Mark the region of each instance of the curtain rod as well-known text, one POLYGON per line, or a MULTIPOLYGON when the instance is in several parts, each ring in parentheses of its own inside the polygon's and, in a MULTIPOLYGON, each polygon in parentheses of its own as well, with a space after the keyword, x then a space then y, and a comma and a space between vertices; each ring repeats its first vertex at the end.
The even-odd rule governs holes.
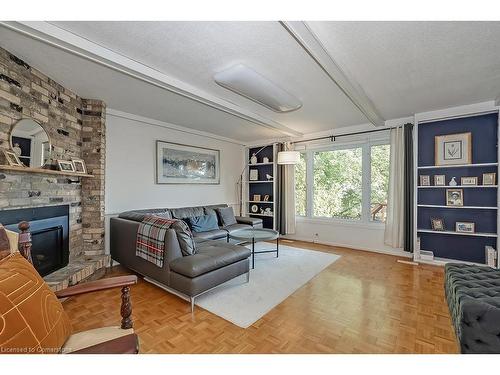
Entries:
MULTIPOLYGON (((395 126, 393 127, 389 127, 382 129, 378 129, 363 131, 344 134, 326 136, 315 138, 305 140, 293 141, 289 143, 293 144, 309 142, 326 139, 330 139, 333 143, 337 138, 348 136, 363 134, 371 133, 390 130, 399 126, 395 126)), ((408 125, 406 124, 405 124, 401 126, 408 125)))

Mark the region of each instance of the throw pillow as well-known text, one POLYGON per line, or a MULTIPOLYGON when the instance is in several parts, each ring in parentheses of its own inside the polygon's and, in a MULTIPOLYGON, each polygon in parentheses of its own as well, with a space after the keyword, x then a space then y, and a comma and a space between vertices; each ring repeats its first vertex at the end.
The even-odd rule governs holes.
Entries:
MULTIPOLYGON (((192 255, 196 253, 195 241, 194 240, 190 229, 188 225, 182 220, 176 220, 170 227, 175 230, 181 249, 182 254, 185 256, 192 255)), ((166 248, 165 251, 169 251, 166 248)))
POLYGON ((223 226, 227 226, 232 225, 237 223, 234 213, 233 208, 231 207, 226 207, 222 208, 217 208, 216 211, 223 226))
POLYGON ((58 353, 71 333, 71 326, 68 318, 61 304, 55 295, 33 267, 20 253, 14 253, 0 261, 0 353, 58 353))
POLYGON ((187 218, 189 226, 193 232, 206 232, 219 229, 218 224, 217 218, 216 214, 212 214, 208 215, 205 215, 187 218))

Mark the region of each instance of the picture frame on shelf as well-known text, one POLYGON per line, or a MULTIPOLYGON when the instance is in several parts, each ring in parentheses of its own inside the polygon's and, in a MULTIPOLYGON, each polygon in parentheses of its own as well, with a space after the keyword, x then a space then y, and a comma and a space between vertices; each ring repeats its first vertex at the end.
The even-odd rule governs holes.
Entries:
POLYGON ((456 232, 467 233, 475 233, 475 223, 473 222, 456 222, 455 227, 456 227, 455 230, 456 232))
POLYGON ((463 200, 463 189, 446 189, 446 205, 449 206, 455 206, 459 207, 464 205, 463 200))
POLYGON ((75 173, 82 174, 87 174, 87 170, 86 165, 84 160, 82 159, 73 158, 71 161, 73 162, 75 173))
POLYGON ((71 161, 58 159, 57 161, 57 165, 60 171, 73 173, 75 172, 75 168, 73 162, 71 161))
POLYGON ((482 178, 482 184, 485 185, 495 185, 496 181, 496 173, 483 173, 482 178))
POLYGON ((253 201, 259 202, 260 200, 261 202, 261 195, 259 194, 254 194, 253 197, 253 201))
POLYGON ((478 177, 461 177, 461 185, 466 186, 477 186, 478 184, 478 177))
POLYGON ((431 218, 431 229, 434 231, 444 231, 445 229, 444 219, 442 218, 431 218))
POLYGON ((435 166, 449 165, 472 164, 472 132, 465 132, 467 133, 448 134, 435 136, 435 166))
POLYGON ((437 186, 444 186, 446 185, 445 180, 445 175, 435 175, 434 178, 434 185, 437 186))
POLYGON ((420 180, 420 186, 430 186, 430 176, 428 175, 421 175, 419 176, 420 180))
POLYGON ((250 169, 249 174, 249 180, 252 181, 258 181, 258 170, 256 169, 250 169))
POLYGON ((24 167, 25 166, 20 160, 17 154, 13 151, 5 149, 2 149, 2 152, 7 165, 12 166, 24 167))

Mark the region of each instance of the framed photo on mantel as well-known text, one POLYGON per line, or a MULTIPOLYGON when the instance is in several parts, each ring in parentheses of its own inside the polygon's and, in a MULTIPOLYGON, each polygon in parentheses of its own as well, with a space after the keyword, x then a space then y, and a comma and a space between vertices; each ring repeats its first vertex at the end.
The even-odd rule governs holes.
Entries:
POLYGON ((156 141, 156 184, 220 184, 220 151, 216 150, 161 141, 156 141))

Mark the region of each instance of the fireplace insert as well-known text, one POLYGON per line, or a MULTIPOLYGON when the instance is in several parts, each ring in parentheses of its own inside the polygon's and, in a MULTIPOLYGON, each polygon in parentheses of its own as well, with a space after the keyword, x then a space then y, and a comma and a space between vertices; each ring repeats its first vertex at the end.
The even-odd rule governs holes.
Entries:
POLYGON ((41 276, 47 275, 67 265, 69 261, 69 205, 63 205, 61 206, 51 206, 21 209, 5 210, 0 210, 0 221, 7 229, 18 232, 17 224, 22 221, 28 221, 30 224, 30 229, 32 237, 32 247, 31 251, 33 264, 41 276))

